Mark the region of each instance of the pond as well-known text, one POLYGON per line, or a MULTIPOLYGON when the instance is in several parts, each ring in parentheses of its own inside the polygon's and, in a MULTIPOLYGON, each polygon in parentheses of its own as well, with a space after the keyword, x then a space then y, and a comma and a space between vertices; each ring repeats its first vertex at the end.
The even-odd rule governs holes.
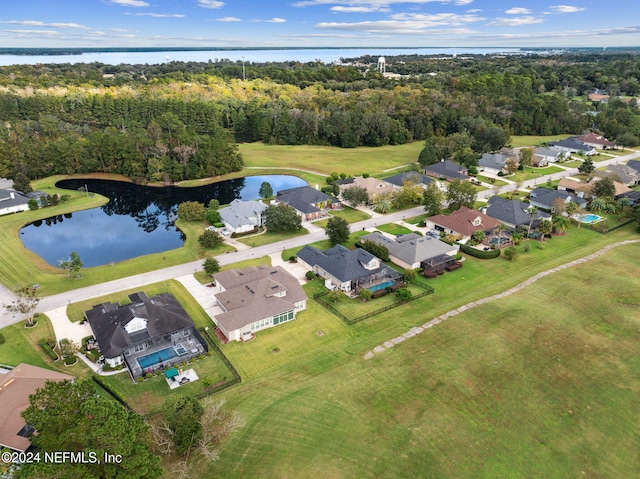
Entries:
POLYGON ((67 258, 72 251, 77 251, 85 267, 98 266, 117 262, 143 255, 162 252, 181 247, 185 239, 183 234, 175 225, 178 204, 185 201, 197 201, 206 204, 212 199, 217 199, 222 206, 236 199, 259 199, 258 191, 262 182, 269 182, 274 191, 306 185, 305 181, 297 177, 285 175, 266 175, 234 179, 194 188, 164 187, 152 187, 117 181, 93 179, 81 179, 63 180, 57 183, 57 187, 74 190, 87 190, 88 194, 95 193, 108 197, 110 201, 102 207, 48 218, 27 225, 20 230, 20 236, 25 246, 43 258, 47 263, 55 266, 60 259, 67 258))

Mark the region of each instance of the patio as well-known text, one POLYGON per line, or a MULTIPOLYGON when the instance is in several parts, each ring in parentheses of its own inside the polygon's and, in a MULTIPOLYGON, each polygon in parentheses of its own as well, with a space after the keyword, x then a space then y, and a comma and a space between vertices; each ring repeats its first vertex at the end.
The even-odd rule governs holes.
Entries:
POLYGON ((133 378, 137 378, 147 372, 152 372, 158 369, 168 368, 192 358, 200 355, 206 353, 206 350, 200 342, 194 338, 183 338, 175 342, 163 342, 140 352, 127 355, 125 355, 125 361, 133 378), (137 360, 138 358, 151 356, 158 353, 161 354, 168 349, 174 349, 178 344, 182 347, 180 349, 181 354, 171 354, 172 357, 162 358, 162 361, 156 363, 148 366, 142 367, 137 360))
POLYGON ((190 369, 184 372, 175 368, 171 368, 164 372, 166 377, 165 379, 171 390, 175 389, 179 387, 194 381, 198 380, 199 378, 194 369, 190 369))

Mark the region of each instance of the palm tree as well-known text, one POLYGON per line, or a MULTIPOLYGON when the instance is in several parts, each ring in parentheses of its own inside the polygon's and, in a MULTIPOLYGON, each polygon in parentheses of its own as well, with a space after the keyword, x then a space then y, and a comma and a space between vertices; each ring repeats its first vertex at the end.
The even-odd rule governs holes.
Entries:
POLYGON ((558 234, 566 234, 567 230, 568 230, 569 222, 567 218, 563 216, 558 216, 554 218, 553 223, 553 230, 558 234))
POLYGON ((544 218, 539 221, 538 228, 538 230, 540 234, 540 238, 541 242, 545 242, 545 235, 552 233, 553 225, 551 221, 551 220, 544 218))
POLYGON ((591 201, 590 205, 590 209, 592 212, 596 212, 596 213, 605 211, 607 207, 607 201, 601 198, 595 198, 591 201))

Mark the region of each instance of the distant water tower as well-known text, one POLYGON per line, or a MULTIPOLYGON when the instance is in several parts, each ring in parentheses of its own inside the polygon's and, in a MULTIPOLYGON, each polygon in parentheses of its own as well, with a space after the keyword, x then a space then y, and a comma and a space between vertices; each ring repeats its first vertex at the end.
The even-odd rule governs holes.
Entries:
POLYGON ((382 74, 384 75, 386 72, 386 61, 385 57, 382 56, 378 58, 377 67, 377 71, 382 74))

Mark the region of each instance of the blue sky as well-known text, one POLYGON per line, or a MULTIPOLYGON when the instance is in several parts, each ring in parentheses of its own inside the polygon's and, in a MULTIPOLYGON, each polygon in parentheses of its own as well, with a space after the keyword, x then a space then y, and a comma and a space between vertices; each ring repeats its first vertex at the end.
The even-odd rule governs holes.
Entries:
POLYGON ((606 2, 591 0, 530 1, 506 0, 261 0, 4 0, 0 20, 0 47, 122 47, 149 46, 242 47, 405 46, 438 47, 503 46, 507 47, 640 46, 640 11, 632 0, 610 0, 606 2))

